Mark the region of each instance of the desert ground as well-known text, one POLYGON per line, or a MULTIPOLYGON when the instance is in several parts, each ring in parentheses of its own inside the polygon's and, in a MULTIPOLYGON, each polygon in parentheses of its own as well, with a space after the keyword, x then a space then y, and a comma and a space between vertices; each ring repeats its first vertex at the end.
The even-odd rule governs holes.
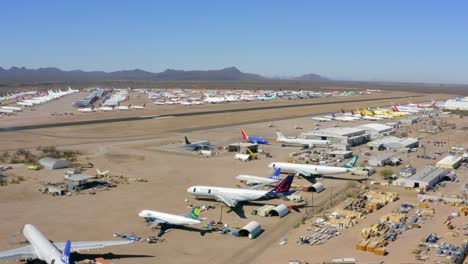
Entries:
MULTIPOLYGON (((92 162, 96 168, 110 170, 111 175, 120 175, 132 179, 144 179, 148 182, 129 181, 109 190, 55 197, 37 191, 44 182, 62 182, 65 169, 31 171, 21 164, 6 172, 13 176, 23 176, 25 181, 0 187, 0 251, 24 245, 22 235, 16 235, 26 223, 34 224, 53 241, 113 240, 112 233, 133 234, 145 238, 160 232, 151 230, 138 215, 139 210, 148 209, 178 214, 190 211, 190 205, 211 205, 215 208, 204 211, 200 215, 207 218, 205 222, 220 220, 234 230, 253 220, 260 222, 264 231, 257 239, 240 238, 217 232, 201 234, 199 229, 189 230, 173 229, 163 235, 164 241, 153 244, 138 241, 126 246, 111 247, 98 251, 83 252, 81 259, 102 256, 114 263, 284 263, 296 258, 311 263, 320 263, 334 258, 353 257, 360 263, 383 261, 387 263, 416 263, 410 251, 429 232, 446 233, 442 222, 453 209, 447 206, 437 208, 437 215, 418 230, 410 230, 405 238, 393 242, 388 248, 389 254, 382 257, 354 250, 354 246, 359 240, 360 229, 376 222, 381 213, 393 211, 402 202, 417 203, 416 192, 400 191, 400 200, 370 215, 353 228, 344 230, 342 235, 321 246, 299 246, 294 243, 298 236, 304 233, 311 220, 297 228, 292 228, 302 220, 306 209, 302 207, 283 218, 253 216, 250 211, 264 204, 278 204, 295 205, 294 202, 276 199, 245 204, 243 208, 246 218, 242 218, 216 201, 195 200, 186 190, 192 185, 205 185, 235 187, 240 183, 234 177, 239 174, 266 176, 272 173, 267 166, 270 162, 290 160, 289 154, 299 148, 280 146, 274 139, 274 131, 279 130, 291 136, 315 129, 317 124, 308 116, 366 107, 388 106, 392 103, 424 102, 451 97, 444 94, 429 94, 413 92, 386 92, 375 95, 267 102, 220 104, 196 106, 155 106, 143 95, 131 94, 130 103, 137 105, 148 104, 147 110, 136 111, 85 114, 76 112, 70 102, 83 97, 84 93, 79 93, 0 120, 0 127, 4 127, 100 119, 109 119, 126 116, 168 115, 185 112, 267 106, 273 104, 294 104, 311 102, 309 106, 238 112, 99 124, 0 132, 0 154, 6 152, 13 153, 20 148, 35 151, 38 147, 55 146, 59 149, 79 151, 78 162, 92 162), (245 129, 249 134, 269 138, 273 143, 262 147, 264 151, 272 153, 272 158, 263 157, 246 163, 233 159, 234 153, 222 153, 210 158, 181 151, 165 151, 162 147, 171 144, 182 144, 184 135, 195 141, 207 139, 215 145, 224 146, 241 140, 240 129, 245 129), (381 100, 356 103, 345 102, 355 97, 381 100), (277 244, 285 236, 290 242, 283 247, 277 244), (323 101, 336 103, 324 105, 312 105, 323 101), (387 97, 404 97, 389 101, 387 97)), ((330 198, 363 185, 362 177, 347 174, 337 179, 323 179, 326 190, 315 197, 314 203, 326 206, 330 198)), ((468 142, 467 132, 460 129, 427 136, 412 131, 412 136, 420 136, 427 140, 450 137, 450 143, 465 146, 468 142)), ((403 157, 403 165, 409 162, 416 167, 436 162, 415 158, 416 152, 403 157)), ((448 183, 447 190, 455 190, 468 182, 466 170, 459 174, 459 182, 448 183)), ((351 124, 334 122, 325 123, 321 126, 355 126, 370 122, 359 121, 351 124)), ((466 119, 450 116, 450 122, 457 122, 457 128, 468 126, 466 119)), ((307 185, 311 179, 298 178, 293 181, 300 185, 307 185)), ((365 146, 352 149, 359 155, 365 146)), ((95 169, 88 169, 85 173, 93 175, 95 169)), ((340 200, 335 200, 334 206, 340 207, 340 200)), ((380 179, 377 173, 369 179, 380 179)), ((455 224, 462 225, 462 217, 455 224)), ((307 200, 307 193, 300 193, 307 200)))

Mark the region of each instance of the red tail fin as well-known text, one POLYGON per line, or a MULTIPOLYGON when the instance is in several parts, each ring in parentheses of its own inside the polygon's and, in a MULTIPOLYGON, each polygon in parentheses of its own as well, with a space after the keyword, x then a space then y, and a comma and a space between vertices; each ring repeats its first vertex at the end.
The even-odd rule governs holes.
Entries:
POLYGON ((241 130, 242 135, 245 140, 248 140, 248 137, 244 130, 241 130))

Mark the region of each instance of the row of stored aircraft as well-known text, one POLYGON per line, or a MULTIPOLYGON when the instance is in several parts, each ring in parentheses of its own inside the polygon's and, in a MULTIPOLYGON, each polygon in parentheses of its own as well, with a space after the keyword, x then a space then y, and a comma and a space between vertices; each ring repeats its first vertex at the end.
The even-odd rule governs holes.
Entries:
POLYGON ((94 108, 94 106, 89 107, 79 108, 78 111, 82 113, 90 113, 98 111, 104 112, 108 112, 116 110, 124 111, 131 110, 140 110, 145 109, 146 105, 147 104, 139 105, 133 105, 129 104, 128 106, 123 105, 113 106, 105 106, 101 105, 97 108, 94 108))
POLYGON ((50 90, 49 91, 40 93, 40 96, 27 99, 23 96, 19 97, 17 97, 17 105, 19 105, 25 107, 30 107, 36 105, 43 104, 53 100, 55 100, 64 96, 79 92, 79 90, 74 90, 69 87, 68 86, 68 89, 64 91, 60 90, 62 89, 55 90, 57 91, 50 90))

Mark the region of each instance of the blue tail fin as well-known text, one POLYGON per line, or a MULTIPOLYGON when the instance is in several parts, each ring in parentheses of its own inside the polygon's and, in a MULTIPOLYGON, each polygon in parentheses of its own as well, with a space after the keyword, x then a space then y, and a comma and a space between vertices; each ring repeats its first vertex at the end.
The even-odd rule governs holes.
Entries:
POLYGON ((269 177, 270 179, 279 180, 281 171, 281 168, 278 168, 275 172, 274 174, 269 177))
POLYGON ((61 257, 61 260, 63 264, 70 264, 70 259, 71 245, 71 241, 69 240, 67 240, 64 248, 63 253, 61 257))
POLYGON ((294 176, 293 175, 289 175, 279 183, 272 191, 273 192, 278 194, 279 193, 288 193, 289 191, 294 178, 294 176))
POLYGON ((332 118, 336 118, 336 116, 333 112, 332 114, 332 118))

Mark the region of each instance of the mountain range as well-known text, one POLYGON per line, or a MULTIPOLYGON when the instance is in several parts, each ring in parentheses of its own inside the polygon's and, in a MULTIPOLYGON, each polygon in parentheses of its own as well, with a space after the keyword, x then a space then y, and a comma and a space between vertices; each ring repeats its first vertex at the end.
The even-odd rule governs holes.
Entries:
MULTIPOLYGON (((78 82, 101 81, 127 81, 131 80, 138 81, 151 80, 180 81, 207 80, 246 81, 265 80, 269 78, 256 74, 242 72, 235 67, 230 67, 218 70, 192 70, 188 71, 168 69, 162 72, 156 73, 146 71, 138 69, 132 70, 126 70, 110 72, 98 71, 88 71, 76 70, 66 71, 56 68, 50 67, 46 68, 30 69, 23 67, 13 67, 6 69, 0 67, 0 83, 23 82, 78 82)), ((316 74, 308 74, 297 77, 286 78, 290 80, 313 81, 325 81, 329 79, 316 74)))

